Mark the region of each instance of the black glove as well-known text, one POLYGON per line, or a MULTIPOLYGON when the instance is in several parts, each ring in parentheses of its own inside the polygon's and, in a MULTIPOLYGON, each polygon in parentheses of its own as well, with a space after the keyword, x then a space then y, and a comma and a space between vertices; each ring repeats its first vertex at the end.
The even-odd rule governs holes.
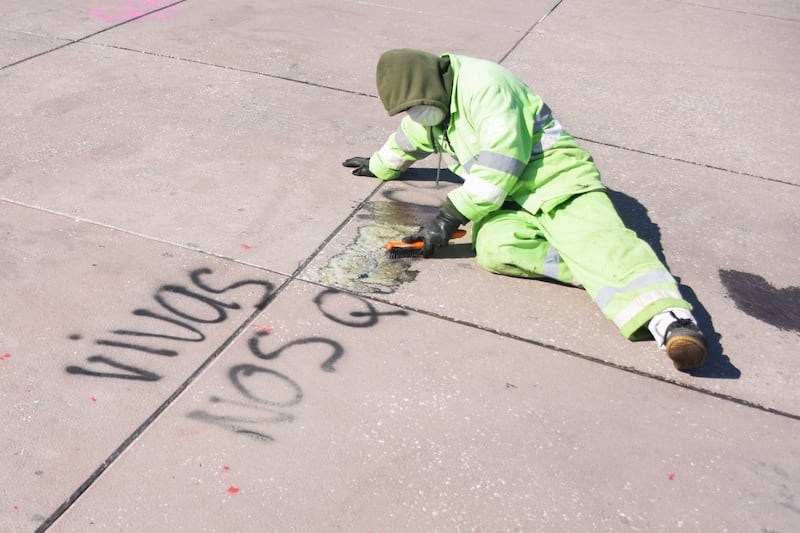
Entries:
POLYGON ((460 225, 468 223, 468 219, 462 215, 448 199, 447 199, 438 213, 435 218, 422 227, 415 234, 402 238, 403 242, 410 243, 424 241, 424 256, 429 257, 435 253, 437 249, 446 247, 453 235, 460 225))
POLYGON ((362 176, 376 177, 369 169, 369 164, 370 158, 366 157, 352 157, 343 162, 343 166, 353 168, 352 174, 362 176))

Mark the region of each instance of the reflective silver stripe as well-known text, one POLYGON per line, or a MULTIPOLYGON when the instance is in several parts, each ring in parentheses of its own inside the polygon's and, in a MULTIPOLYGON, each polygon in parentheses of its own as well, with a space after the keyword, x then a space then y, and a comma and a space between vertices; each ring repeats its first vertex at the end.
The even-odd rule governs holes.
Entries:
POLYGON ((595 302, 601 310, 605 309, 617 294, 634 291, 641 288, 662 283, 676 282, 671 274, 664 269, 653 270, 636 278, 625 286, 621 287, 605 287, 600 290, 595 298, 595 302))
POLYGON ((559 252, 557 251, 555 247, 551 246, 548 252, 544 262, 543 275, 550 278, 557 280, 560 272, 559 264, 561 260, 559 252))
POLYGON ((542 107, 539 111, 534 118, 534 133, 538 132, 544 129, 547 124, 549 123, 552 118, 552 113, 549 107, 544 103, 542 107))
POLYGON ((404 131, 401 125, 397 129, 395 133, 395 140, 398 146, 406 152, 410 152, 415 150, 415 147, 411 144, 404 131))
POLYGON ((539 142, 533 146, 531 156, 538 155, 551 148, 555 145, 564 132, 562 125, 557 120, 553 119, 550 107, 543 103, 543 106, 534 118, 534 134, 541 131, 541 137, 539 142), (552 121, 549 127, 545 127, 552 121))
POLYGON ((682 299, 680 293, 676 290, 654 290, 641 294, 636 298, 624 309, 617 314, 613 319, 614 323, 621 329, 637 315, 649 305, 663 299, 682 299))
POLYGON ((505 190, 483 179, 471 175, 467 175, 464 182, 463 189, 470 194, 477 197, 482 200, 498 205, 502 204, 507 194, 505 190))
POLYGON ((473 165, 477 164, 488 168, 516 176, 520 176, 527 163, 523 163, 516 159, 493 151, 484 150, 464 164, 464 168, 469 172, 473 165))
POLYGON ((403 158, 392 149, 391 144, 387 141, 378 152, 378 155, 383 162, 390 167, 397 170, 406 170, 412 165, 414 161, 403 158))
POLYGON ((424 158, 431 154, 432 152, 417 149, 410 141, 401 127, 399 127, 395 133, 395 141, 400 148, 416 160, 419 160, 424 158))

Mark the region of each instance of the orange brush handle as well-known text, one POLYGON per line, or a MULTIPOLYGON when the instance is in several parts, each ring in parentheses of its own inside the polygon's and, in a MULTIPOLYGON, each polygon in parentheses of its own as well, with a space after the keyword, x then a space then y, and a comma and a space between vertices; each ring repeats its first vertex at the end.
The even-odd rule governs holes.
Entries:
MULTIPOLYGON (((409 243, 402 241, 395 241, 387 242, 385 246, 386 250, 391 250, 400 248, 404 249, 408 249, 421 250, 424 248, 424 241, 414 241, 416 242, 409 243)), ((450 239, 455 239, 460 238, 466 235, 466 231, 462 229, 457 229, 453 234, 450 239)))

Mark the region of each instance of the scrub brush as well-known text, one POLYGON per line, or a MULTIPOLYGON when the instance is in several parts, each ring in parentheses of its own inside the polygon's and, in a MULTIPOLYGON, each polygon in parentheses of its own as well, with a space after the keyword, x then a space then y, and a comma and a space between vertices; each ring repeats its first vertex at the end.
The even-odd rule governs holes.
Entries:
MULTIPOLYGON (((415 242, 409 243, 402 241, 395 241, 387 242, 385 246, 387 257, 391 259, 414 258, 424 255, 424 241, 420 240, 415 242)), ((462 237, 467 234, 465 230, 459 229, 454 232, 451 239, 456 239, 462 237)))

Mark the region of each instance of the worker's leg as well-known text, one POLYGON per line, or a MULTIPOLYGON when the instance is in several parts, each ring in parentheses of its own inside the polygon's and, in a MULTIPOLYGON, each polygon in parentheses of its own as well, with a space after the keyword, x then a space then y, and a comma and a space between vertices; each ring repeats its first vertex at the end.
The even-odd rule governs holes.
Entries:
POLYGON ((624 336, 631 338, 657 315, 670 309, 686 318, 691 317, 691 305, 682 298, 675 280, 658 258, 650 246, 624 225, 604 190, 579 195, 546 213, 540 213, 539 226, 546 239, 558 249, 564 261, 579 279, 606 317, 615 322, 624 336))
POLYGON ((613 320, 626 338, 642 338, 648 330, 673 361, 677 369, 685 370, 704 365, 707 350, 706 342, 691 313, 691 305, 681 297, 676 281, 657 257, 650 246, 625 227, 605 192, 599 191, 576 196, 548 212, 533 215, 525 211, 499 211, 476 225, 473 236, 479 264, 491 272, 508 275, 534 278, 546 276, 567 283, 582 284, 608 319, 613 320))
POLYGON ((494 213, 475 224, 473 235, 476 251, 476 259, 479 265, 491 272, 509 276, 529 278, 540 278, 545 277, 569 284, 577 284, 572 273, 561 258, 557 250, 547 241, 537 225, 536 217, 523 210, 502 210, 494 213))

